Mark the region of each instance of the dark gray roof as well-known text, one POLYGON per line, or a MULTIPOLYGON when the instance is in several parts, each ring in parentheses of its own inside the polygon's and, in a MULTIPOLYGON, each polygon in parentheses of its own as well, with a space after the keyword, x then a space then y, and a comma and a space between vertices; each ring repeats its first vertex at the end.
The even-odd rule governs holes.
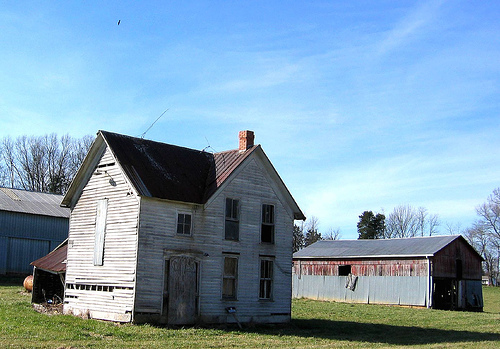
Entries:
POLYGON ((39 215, 69 218, 70 210, 59 206, 64 196, 60 195, 36 192, 0 187, 0 210, 5 211, 39 215))
POLYGON ((251 155, 261 159, 270 176, 276 183, 283 194, 283 198, 290 206, 296 219, 306 219, 283 182, 262 149, 260 145, 254 145, 243 151, 237 149, 214 154, 202 151, 104 131, 99 131, 95 140, 61 203, 65 207, 71 207, 75 205, 84 187, 92 175, 103 152, 108 147, 135 189, 140 196, 198 204, 205 204, 224 184, 228 179, 251 155))
POLYGON ((432 256, 457 238, 464 238, 459 235, 449 235, 447 236, 417 237, 412 238, 390 239, 380 239, 370 240, 366 239, 358 240, 325 240, 319 241, 293 254, 293 258, 329 258, 344 259, 348 258, 389 257, 419 257, 432 256))
POLYGON ((215 154, 202 151, 134 137, 104 131, 100 131, 123 169, 141 195, 170 200, 202 204, 213 194, 222 183, 239 165, 250 154, 260 146, 254 146, 242 152, 236 150, 215 154))

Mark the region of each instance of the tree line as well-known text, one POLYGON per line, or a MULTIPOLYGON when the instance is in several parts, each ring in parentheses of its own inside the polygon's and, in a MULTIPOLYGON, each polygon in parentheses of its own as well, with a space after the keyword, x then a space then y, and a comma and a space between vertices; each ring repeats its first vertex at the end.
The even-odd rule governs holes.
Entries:
MULTIPOLYGON (((438 229, 441 223, 438 215, 429 213, 427 209, 423 207, 416 208, 410 205, 400 205, 387 215, 370 211, 364 211, 359 217, 357 225, 358 239, 378 239, 405 238, 421 236, 432 236, 441 233, 438 229)), ((462 235, 484 259, 483 266, 484 272, 490 277, 490 283, 500 278, 500 188, 496 188, 483 204, 475 208, 478 218, 470 227, 464 229, 447 223, 444 230, 451 235, 462 235)), ((328 233, 323 236, 318 230, 318 220, 314 215, 311 219, 300 225, 294 224, 293 241, 293 251, 295 252, 319 240, 338 240, 341 236, 339 229, 330 229, 328 233)))
POLYGON ((410 205, 398 205, 387 217, 382 213, 375 214, 371 211, 364 211, 359 217, 359 222, 357 223, 358 235, 358 239, 404 238, 419 236, 432 236, 438 233, 437 227, 441 224, 438 215, 434 214, 429 214, 426 208, 422 207, 416 208, 410 205))
POLYGON ((20 136, 15 139, 4 137, 0 144, 0 185, 14 188, 40 192, 62 194, 66 192, 75 174, 87 153, 95 137, 88 135, 81 138, 74 138, 68 135, 60 136, 53 133, 42 136, 20 136))
POLYGON ((296 252, 301 249, 310 245, 319 240, 337 240, 341 238, 341 232, 339 228, 330 228, 326 233, 322 234, 318 231, 319 221, 317 217, 312 216, 304 222, 302 222, 299 224, 294 224, 293 231, 293 252, 296 252))

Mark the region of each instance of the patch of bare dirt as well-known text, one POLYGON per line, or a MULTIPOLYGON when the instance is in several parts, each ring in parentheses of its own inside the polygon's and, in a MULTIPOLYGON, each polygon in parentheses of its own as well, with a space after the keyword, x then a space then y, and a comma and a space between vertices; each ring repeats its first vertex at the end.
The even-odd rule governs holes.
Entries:
POLYGON ((63 303, 55 304, 41 303, 43 304, 33 304, 33 306, 34 310, 40 313, 46 314, 49 315, 56 315, 63 314, 63 303))

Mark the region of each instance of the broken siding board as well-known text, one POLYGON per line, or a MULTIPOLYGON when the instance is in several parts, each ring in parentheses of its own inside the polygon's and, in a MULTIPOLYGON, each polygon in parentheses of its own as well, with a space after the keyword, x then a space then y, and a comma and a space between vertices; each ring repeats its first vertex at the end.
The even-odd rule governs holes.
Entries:
MULTIPOLYGON (((116 164, 105 168, 109 174, 93 175, 84 189, 79 200, 73 209, 71 218, 68 249, 68 264, 66 284, 89 284, 103 286, 134 287, 135 283, 135 272, 137 233, 138 200, 130 194, 129 187, 116 164), (107 199, 108 207, 102 266, 93 266, 93 253, 95 242, 95 234, 97 201, 107 199), (114 184, 110 183, 110 176, 114 179, 114 184)), ((90 300, 86 302, 86 296, 79 294, 77 298, 65 297, 65 308, 73 308, 100 309, 98 298, 93 306, 90 300)), ((133 296, 131 297, 117 297, 107 305, 109 311, 120 312, 133 307, 133 296)), ((110 163, 112 158, 108 149, 99 163, 110 163)), ((74 294, 73 290, 66 288, 68 296, 74 294)), ((86 290, 79 290, 85 294, 92 291, 86 290)))

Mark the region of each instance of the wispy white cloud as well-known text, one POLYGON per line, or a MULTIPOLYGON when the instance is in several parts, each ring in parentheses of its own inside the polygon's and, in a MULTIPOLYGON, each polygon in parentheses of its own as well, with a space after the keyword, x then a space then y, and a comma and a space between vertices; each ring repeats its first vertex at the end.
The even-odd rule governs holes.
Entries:
POLYGON ((426 26, 430 25, 437 17, 440 8, 446 0, 442 0, 440 1, 429 1, 418 4, 392 28, 385 34, 383 40, 377 44, 377 53, 381 55, 386 54, 400 46, 407 44, 413 37, 418 35, 420 31, 424 30, 426 26))

